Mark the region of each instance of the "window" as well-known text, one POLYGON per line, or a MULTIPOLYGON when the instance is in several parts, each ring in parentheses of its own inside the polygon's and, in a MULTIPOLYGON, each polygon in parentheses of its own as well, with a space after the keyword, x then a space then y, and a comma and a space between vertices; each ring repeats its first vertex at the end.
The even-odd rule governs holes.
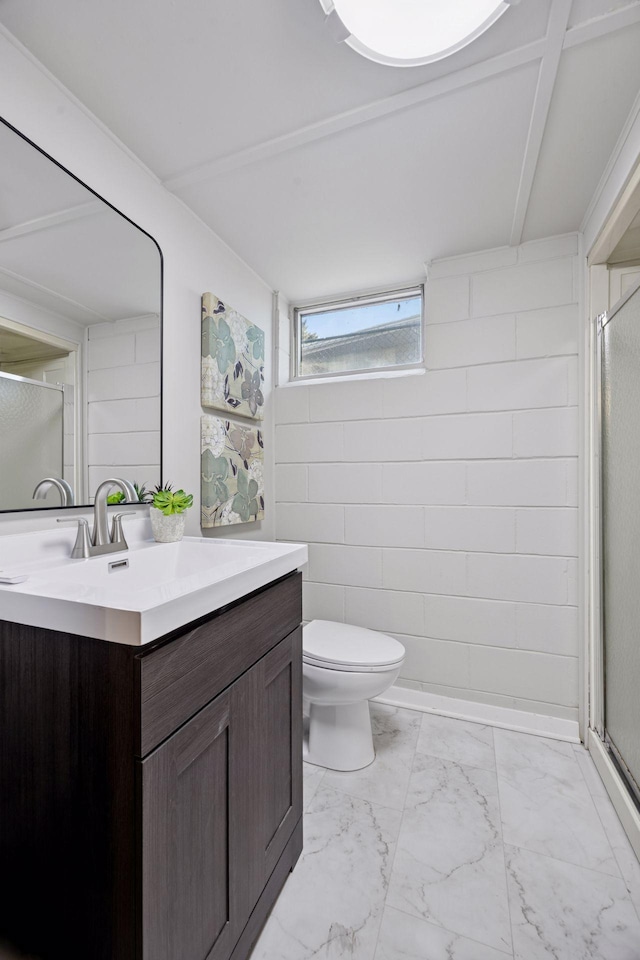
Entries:
POLYGON ((422 360, 423 286, 375 296, 362 297, 294 308, 294 378, 325 377, 374 370, 388 370, 419 365, 422 360))

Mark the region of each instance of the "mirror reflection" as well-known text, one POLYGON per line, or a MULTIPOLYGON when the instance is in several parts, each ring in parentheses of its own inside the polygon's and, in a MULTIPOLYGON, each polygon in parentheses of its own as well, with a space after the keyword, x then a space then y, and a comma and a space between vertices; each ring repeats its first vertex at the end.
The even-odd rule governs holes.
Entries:
POLYGON ((155 241, 84 186, 5 123, 0 120, 0 512, 89 504, 99 483, 114 475, 148 487, 161 480, 161 256, 155 241))

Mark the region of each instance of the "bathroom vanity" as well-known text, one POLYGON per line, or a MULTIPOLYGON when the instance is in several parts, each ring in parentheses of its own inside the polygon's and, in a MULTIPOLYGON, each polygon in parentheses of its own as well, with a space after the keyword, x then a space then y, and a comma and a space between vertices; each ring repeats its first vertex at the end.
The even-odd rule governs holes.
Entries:
MULTIPOLYGON (((210 585, 209 602, 215 609, 143 643, 127 633, 107 639, 42 626, 44 604, 50 599, 51 627, 73 616, 73 604, 89 606, 80 575, 105 570, 104 590, 111 589, 121 615, 127 613, 120 573, 106 574, 107 560, 71 561, 76 599, 65 601, 51 571, 36 573, 14 593, 9 586, 0 591, 0 613, 14 617, 0 620, 0 860, 1 866, 0 937, 35 957, 98 960, 243 960, 248 956, 262 925, 302 847, 301 575, 296 570, 306 558, 306 548, 264 543, 267 559, 252 580, 236 582, 235 593, 253 582, 254 588, 230 601, 233 571, 210 585)), ((193 595, 195 611, 208 593, 200 578, 198 591, 191 576, 164 596, 168 625, 176 602, 193 595)), ((130 557, 159 556, 165 545, 143 546, 130 557)), ((235 541, 239 556, 245 544, 235 541)))
MULTIPOLYGON (((306 561, 306 546, 214 538, 187 538, 179 544, 154 544, 147 518, 125 521, 126 540, 117 521, 109 534, 105 485, 96 490, 94 537, 82 525, 75 549, 77 513, 48 531, 0 537, 0 956, 53 960, 244 960, 301 849, 301 567, 306 561)), ((162 480, 162 253, 153 238, 0 118, 0 183, 11 202, 6 227, 46 222, 47 230, 16 230, 2 246, 13 284, 0 283, 3 314, 0 318, 0 512, 43 510, 74 502, 90 510, 89 478, 109 463, 115 475, 151 485, 162 480), (131 457, 132 429, 142 438, 139 467, 131 457), (129 413, 114 413, 121 401, 129 413)))

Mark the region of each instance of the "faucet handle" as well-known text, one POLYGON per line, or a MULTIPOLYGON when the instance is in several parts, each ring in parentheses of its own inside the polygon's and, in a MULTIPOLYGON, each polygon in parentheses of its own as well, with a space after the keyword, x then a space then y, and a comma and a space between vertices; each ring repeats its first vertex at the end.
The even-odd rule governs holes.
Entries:
POLYGON ((122 528, 122 518, 124 517, 137 515, 135 511, 128 511, 126 512, 116 513, 113 517, 111 533, 111 543, 122 543, 126 550, 128 546, 122 528))
POLYGON ((71 553, 71 558, 76 559, 85 559, 90 557, 91 551, 91 539, 90 539, 88 522, 86 518, 81 517, 79 518, 57 518, 57 522, 64 524, 78 522, 78 528, 76 540, 71 553))

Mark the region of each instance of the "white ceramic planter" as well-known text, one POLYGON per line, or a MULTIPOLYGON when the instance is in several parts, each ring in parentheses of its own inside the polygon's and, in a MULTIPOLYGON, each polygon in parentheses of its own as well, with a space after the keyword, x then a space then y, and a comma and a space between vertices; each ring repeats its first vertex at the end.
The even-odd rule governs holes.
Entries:
POLYGON ((153 534, 155 541, 164 543, 175 542, 183 540, 186 518, 186 513, 165 516, 161 510, 151 506, 150 509, 150 517, 153 534))

